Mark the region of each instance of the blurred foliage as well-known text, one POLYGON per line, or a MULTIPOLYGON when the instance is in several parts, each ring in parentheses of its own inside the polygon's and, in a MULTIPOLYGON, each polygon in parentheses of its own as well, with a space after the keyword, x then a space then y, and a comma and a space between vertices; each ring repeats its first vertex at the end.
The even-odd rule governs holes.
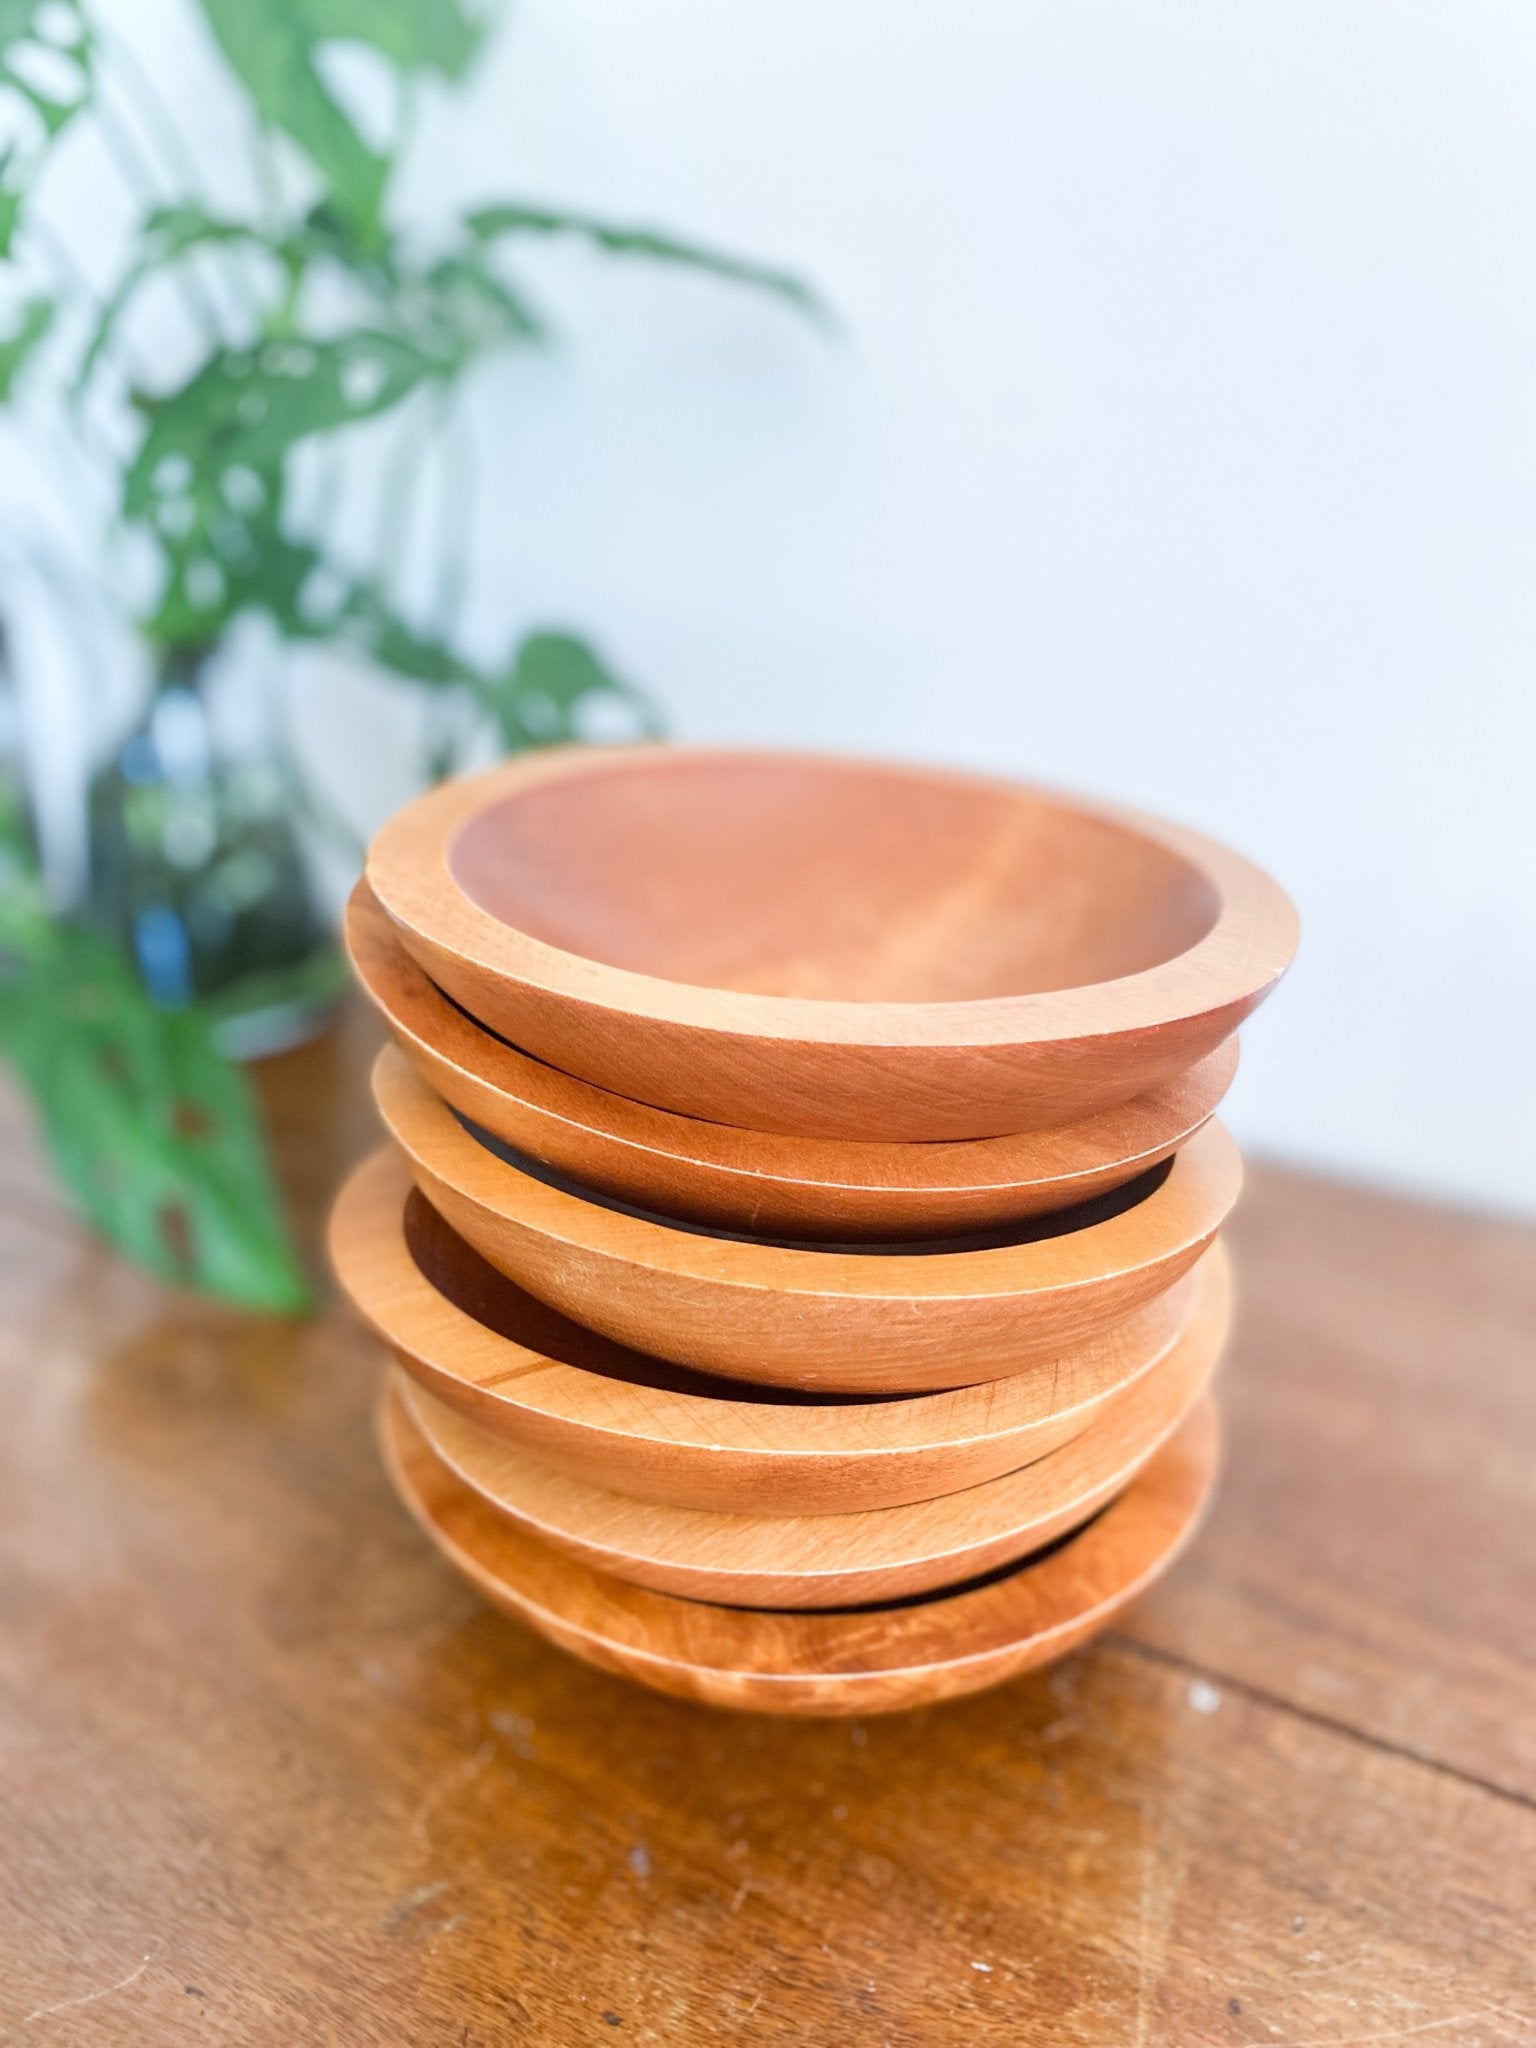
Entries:
POLYGON ((211 1018, 198 1006, 163 1011, 148 1000, 128 961, 95 930, 76 920, 55 921, 47 914, 25 816, 13 783, 0 787, 0 1044, 39 1106, 48 1149, 60 1178, 88 1219, 118 1248, 157 1275, 265 1309, 293 1312, 307 1307, 310 1293, 294 1256, 267 1163, 258 1119, 245 1076, 216 1050, 211 1018))
MULTIPOLYGON (((639 734, 655 729, 648 701, 580 637, 541 628, 486 660, 456 640, 468 482, 444 473, 434 592, 413 608, 398 591, 387 531, 368 560, 335 532, 335 506, 300 510, 300 456, 322 449, 338 461, 365 422, 394 435, 386 517, 409 518, 423 462, 451 463, 451 421, 467 377, 495 358, 548 347, 551 333, 512 266, 530 240, 569 235, 612 257, 665 264, 767 292, 804 314, 820 310, 806 285, 785 273, 655 231, 539 204, 494 199, 406 233, 390 214, 418 91, 466 84, 487 32, 463 0, 187 0, 202 16, 238 90, 231 140, 246 129, 257 197, 245 208, 208 198, 150 77, 81 0, 0 0, 0 110, 15 138, 0 148, 0 271, 28 279, 0 326, 0 401, 28 395, 49 370, 83 437, 102 404, 132 429, 112 463, 117 532, 146 545, 157 570, 137 616, 157 673, 186 672, 248 614, 262 615, 286 641, 339 643, 442 703, 423 769, 448 774, 484 735, 507 750, 581 738, 604 703, 639 734), (81 119, 91 120, 139 208, 120 267, 103 291, 90 289, 35 198, 49 153, 81 119), (336 53, 363 50, 396 115, 383 143, 333 89, 336 53), (135 353, 135 322, 148 293, 175 294, 190 341, 147 375, 135 353)), ((219 1062, 198 1011, 155 1012, 123 961, 88 931, 46 922, 29 950, 12 941, 0 1002, 0 1040, 39 1099, 61 1172, 91 1217, 143 1262, 244 1300, 280 1305, 299 1299, 243 1084, 219 1062)))
MULTIPOLYGON (((125 379, 142 432, 120 475, 123 524, 151 538, 162 572, 141 624, 157 651, 182 654, 214 643, 239 614, 260 611, 289 639, 343 639, 403 679, 464 697, 508 743, 578 739, 593 700, 616 699, 641 732, 653 724, 643 698, 592 652, 524 717, 514 701, 526 668, 516 648, 487 664, 450 645, 448 619, 408 617, 377 566, 365 573, 322 532, 300 531, 292 506, 295 450, 391 415, 407 435, 412 410, 426 406, 440 428, 465 377, 497 355, 547 346, 549 330, 506 265, 522 240, 568 234, 609 255, 661 262, 769 292, 806 313, 818 311, 812 292, 794 276, 658 232, 546 206, 498 200, 451 215, 427 238, 394 227, 387 206, 406 142, 385 150, 368 141, 326 82, 326 52, 359 45, 391 69, 393 97, 403 109, 420 79, 462 83, 481 48, 484 26, 457 0, 195 0, 246 97, 264 197, 247 213, 215 209, 189 191, 147 205, 120 273, 95 309, 67 381, 77 407, 105 380, 124 382, 140 295, 163 285, 180 291, 198 342, 184 374, 168 385, 125 379), (308 164, 302 200, 282 197, 296 184, 277 151, 279 137, 308 164)), ((90 103, 110 64, 77 0, 0 0, 0 81, 21 93, 37 118, 32 150, 2 181, 12 233, 44 151, 90 103), (32 83, 37 55, 68 64, 73 90, 59 98, 32 83)), ((56 292, 29 295, 0 346, 0 397, 16 383, 74 291, 67 279, 56 292)), ((148 83, 130 67, 119 82, 128 97, 148 83)), ((164 117, 153 100, 136 109, 149 130, 164 117)))

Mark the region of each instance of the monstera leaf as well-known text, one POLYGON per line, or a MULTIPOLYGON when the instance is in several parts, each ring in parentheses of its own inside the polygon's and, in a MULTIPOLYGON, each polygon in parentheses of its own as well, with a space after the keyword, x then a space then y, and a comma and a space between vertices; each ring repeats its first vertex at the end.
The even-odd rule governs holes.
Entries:
POLYGON ((250 1306, 292 1312, 307 1306, 309 1292, 295 1261, 267 1165, 262 1132, 244 1076, 217 1052, 208 1018, 195 1009, 166 1012, 151 1003, 127 960, 95 931, 74 922, 55 923, 49 915, 25 805, 11 777, 0 778, 0 1055, 10 1062, 35 1101, 58 1174, 88 1219, 115 1245, 152 1271, 250 1306))
MULTIPOLYGON (((217 647, 235 619, 257 612, 286 640, 335 643, 443 700, 425 723, 424 772, 440 775, 493 732, 509 750, 655 727, 647 701, 591 644, 566 631, 538 630, 505 651, 462 647, 455 632, 474 472, 467 420, 453 417, 455 394, 476 365, 549 338, 515 261, 533 239, 568 236, 612 257, 661 264, 760 289, 820 319, 824 306, 797 276, 656 230, 515 199, 400 227, 387 218, 388 184, 410 138, 410 87, 421 78, 463 79, 482 43, 484 0, 193 0, 240 91, 231 130, 256 130, 259 201, 211 200, 132 49, 135 8, 120 8, 122 35, 93 39, 94 0, 0 0, 0 260, 28 235, 30 202, 55 140, 98 100, 100 140, 136 218, 130 247, 101 299, 39 217, 26 257, 39 275, 0 303, 0 402, 58 368, 81 436, 100 453, 99 401, 133 406, 139 437, 105 451, 118 479, 117 520, 160 571, 151 593, 135 580, 139 623, 158 666, 217 647), (346 511, 349 461, 362 422, 387 439, 378 521, 346 511), (150 286, 174 297, 190 349, 127 333, 150 286), (389 87, 399 115, 386 139, 353 99, 352 82, 389 87), (394 545, 421 504, 433 516, 427 551, 394 545), (266 162, 271 137, 290 145, 312 177, 266 162)), ((0 776, 0 1046, 33 1091, 63 1180, 107 1237, 157 1272, 251 1303, 290 1309, 304 1300, 244 1078, 217 1053, 208 1009, 160 1010, 145 995, 128 956, 82 925, 54 922, 32 866, 10 857, 0 776)))
POLYGON ((566 633, 546 630, 532 633, 523 640, 503 672, 484 680, 480 693, 508 750, 576 741, 590 735, 583 727, 583 716, 605 702, 623 707, 634 729, 651 736, 657 731, 652 708, 642 694, 612 671, 586 641, 566 633))
POLYGON ((390 162, 371 147, 326 85, 320 60, 327 46, 351 43, 371 49, 405 73, 432 70, 449 79, 461 76, 479 47, 479 28, 456 0, 220 0, 201 0, 202 10, 227 60, 242 80, 262 121, 297 142, 324 180, 335 207, 365 233, 377 226, 390 162))
POLYGON ((134 255, 99 305, 73 378, 71 395, 77 398, 86 388, 140 290, 149 280, 163 276, 200 251, 241 249, 268 252, 280 261, 292 260, 293 236, 268 236, 252 223, 222 217, 191 201, 155 207, 142 222, 134 255))
POLYGON ((149 1001, 127 962, 96 933, 68 924, 50 931, 47 948, 0 979, 0 1045, 37 1103, 56 1170, 88 1219, 127 1256, 168 1280, 196 1286, 248 1306, 293 1313, 308 1306, 309 1292, 295 1261, 266 1162, 262 1134, 244 1075, 218 1054, 208 1021, 197 1010, 161 1011, 149 1001))
POLYGON ((188 477, 207 479, 239 467, 259 474, 281 463, 294 445, 310 436, 350 425, 389 410, 418 386, 444 374, 444 364, 409 340, 387 332, 360 331, 329 339, 270 341, 258 349, 215 351, 186 385, 168 397, 136 393, 135 404, 148 420, 148 431, 125 478, 122 509, 132 518, 152 512, 156 497, 174 497, 188 477))
POLYGON ((0 87, 26 102, 49 137, 56 136, 90 99, 93 44, 81 0, 0 0, 0 87))
MULTIPOLYGON (((93 43, 80 0, 0 0, 0 119, 7 115, 6 101, 26 109, 21 126, 31 125, 34 139, 28 147, 11 140, 0 154, 0 259, 9 255, 23 204, 49 146, 90 101, 93 87, 93 43)), ((7 130, 16 124, 4 118, 7 130)))

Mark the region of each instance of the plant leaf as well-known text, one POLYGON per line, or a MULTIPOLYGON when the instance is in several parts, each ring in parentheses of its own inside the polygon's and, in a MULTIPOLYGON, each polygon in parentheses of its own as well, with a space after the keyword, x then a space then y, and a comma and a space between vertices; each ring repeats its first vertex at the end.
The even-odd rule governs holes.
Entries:
POLYGON ((522 335, 520 313, 492 306, 417 335, 368 328, 318 341, 273 338, 253 349, 216 351, 181 389, 162 396, 135 396, 150 425, 122 484, 122 514, 151 528, 166 564, 166 578, 147 630, 162 646, 206 642, 243 609, 264 609, 289 637, 345 637, 399 672, 427 682, 462 681, 469 672, 441 644, 409 632, 369 582, 343 577, 345 603, 311 604, 321 555, 281 531, 285 459, 307 437, 352 425, 389 410, 421 385, 445 380, 509 326, 522 335))
POLYGON ((0 258, 8 257, 24 201, 36 179, 48 146, 90 101, 93 89, 93 40, 80 0, 0 0, 0 110, 8 93, 31 109, 41 139, 27 150, 11 142, 0 153, 0 258), (72 64, 74 91, 47 90, 27 75, 40 56, 61 84, 68 82, 72 64))
POLYGON ((772 292, 821 322, 829 320, 828 310, 813 288, 792 273, 734 256, 648 228, 615 224, 578 212, 512 203, 498 203, 469 213, 465 223, 474 239, 484 242, 524 235, 577 237, 611 254, 632 255, 698 270, 719 278, 772 292))
POLYGON ((200 247, 240 245, 270 250, 281 259, 285 244, 272 242, 251 224, 216 217, 198 204, 190 202, 155 209, 143 220, 137 252, 100 306, 71 385, 71 397, 78 397, 89 382, 104 349, 108 346, 128 308, 141 286, 200 247))
POLYGON ((390 161, 369 146, 325 85, 316 58, 326 44, 354 42, 376 51, 404 73, 433 70, 450 79, 461 77, 479 48, 480 29, 460 0, 200 0, 202 10, 229 63, 244 83, 261 118, 299 144, 323 178, 336 209, 365 231, 377 230, 390 161))
POLYGON ((463 77, 481 46, 483 28, 458 0, 307 0, 305 0, 301 11, 317 41, 351 41, 374 48, 405 72, 434 71, 450 82, 463 77))
POLYGON ((8 336, 0 340, 0 403, 9 400, 15 382, 30 356, 52 324, 56 309, 54 300, 39 293, 24 302, 19 323, 8 336))
POLYGON ((149 1001, 126 962, 97 934, 81 926, 55 927, 48 952, 0 987, 0 1042, 39 1106, 54 1165, 88 1218, 116 1247, 158 1275, 255 1307, 291 1312, 307 1307, 310 1296, 293 1254, 266 1160, 260 1127, 244 1076, 217 1053, 207 1019, 195 1009, 162 1012, 149 1001))
POLYGON ((5 764, 0 760, 0 975, 17 964, 30 962, 51 943, 51 930, 29 805, 18 774, 4 772, 5 764))
POLYGON ((20 215, 23 190, 20 185, 11 183, 15 154, 14 150, 8 148, 0 158, 0 261, 9 257, 20 215))
POLYGON ((325 86, 315 63, 317 45, 335 36, 316 30, 307 0, 200 0, 201 8, 228 62, 243 82, 262 121, 288 135, 305 152, 324 181, 335 207, 366 231, 378 222, 388 170, 387 160, 370 148, 325 86))
POLYGON ((50 141, 89 102, 92 88, 93 40, 81 0, 4 0, 0 0, 0 84, 23 99, 33 110, 50 141), (46 66, 42 75, 59 81, 55 90, 39 84, 35 75, 38 57, 46 66))
POLYGON ((398 334, 362 329, 323 341, 273 340, 256 349, 221 349, 210 355, 186 385, 164 396, 135 393, 134 403, 149 419, 149 429, 124 479, 123 510, 130 519, 161 513, 195 481, 206 486, 232 468, 263 474, 277 470, 293 446, 310 435, 353 424, 387 410, 418 386, 447 374, 453 365, 398 334))
POLYGON ((436 349, 467 364, 472 358, 508 343, 543 343, 548 331, 537 313, 495 273, 482 250, 471 248, 437 258, 401 295, 401 310, 415 332, 420 332, 436 349))
POLYGON ((478 692, 509 750, 575 741, 590 736, 582 730, 581 713, 600 700, 608 700, 625 706, 639 734, 654 735, 657 729, 653 710, 642 693, 614 673, 587 642, 563 631, 541 630, 526 636, 501 674, 479 681, 478 692))

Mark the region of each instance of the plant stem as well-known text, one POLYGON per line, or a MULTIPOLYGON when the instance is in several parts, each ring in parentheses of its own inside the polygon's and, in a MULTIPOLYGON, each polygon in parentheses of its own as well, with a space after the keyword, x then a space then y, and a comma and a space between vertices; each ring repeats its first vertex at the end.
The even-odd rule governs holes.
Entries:
POLYGON ((345 456, 343 447, 333 440, 324 443, 315 453, 318 473, 315 497, 314 532, 323 540, 333 521, 345 479, 345 456))
MULTIPOLYGON (((95 102, 96 118, 109 153, 144 208, 152 208, 160 202, 156 172, 142 151, 136 137, 112 108, 104 93, 95 102)), ((178 268, 175 281, 191 318, 202 328, 204 339, 209 346, 222 346, 224 337, 219 313, 194 273, 178 268)))
POLYGON ((423 780, 435 784, 448 778, 456 771, 459 759, 459 693, 455 690, 439 690, 426 695, 423 708, 422 747, 423 780))
POLYGON ((253 119, 245 125, 247 149, 260 209, 266 224, 272 226, 286 219, 288 208, 278 160, 265 125, 253 119))
POLYGON ((398 165, 406 155, 414 138, 419 101, 413 76, 407 72, 399 75, 399 111, 393 148, 390 153, 394 163, 398 165))
POLYGON ((462 396, 454 387, 444 386, 438 399, 436 423, 437 444, 440 452, 436 585, 431 609, 438 638, 452 640, 461 619, 469 578, 469 538, 473 523, 476 477, 473 439, 469 432, 462 396))
MULTIPOLYGON (((25 230, 37 239, 53 265, 63 274, 78 296, 98 312, 103 304, 103 295, 81 267, 63 239, 40 214, 35 211, 28 213, 25 230)), ((131 382, 139 382, 143 367, 134 361, 131 349, 122 349, 123 363, 131 382)))
POLYGON ((174 122, 150 75, 139 62, 131 45, 114 31, 99 26, 97 32, 136 98, 139 116, 156 141, 169 175, 179 177, 190 193, 199 190, 204 182, 187 143, 174 122))
POLYGON ((434 428, 434 410, 421 400, 421 393, 413 393, 403 401, 396 416, 399 424, 381 482, 378 520, 375 531, 374 558, 377 578, 382 588, 398 592, 404 552, 412 527, 417 485, 434 428))
MULTIPOLYGON (((29 213, 26 224, 27 233, 36 239, 47 258, 80 299, 91 305, 100 306, 101 294, 76 261, 66 243, 38 213, 29 213)), ((75 414, 76 433, 67 436, 59 425, 45 420, 44 429, 59 450, 67 447, 114 475, 120 464, 120 454, 104 431, 82 408, 75 414)), ((139 373, 130 352, 125 354, 125 367, 131 379, 137 381, 139 373)))
POLYGON ((308 774, 301 761, 294 741, 286 688, 282 693, 280 715, 281 730, 280 743, 283 765, 288 777, 300 812, 333 848, 361 867, 368 851, 366 841, 333 801, 308 774))
MULTIPOLYGON (((189 195, 199 193, 206 183, 189 147, 153 81, 127 40, 107 30, 102 36, 126 89, 125 98, 132 97, 139 120, 154 140, 170 176, 181 181, 189 195)), ((253 325, 259 324, 261 310, 244 262, 239 256, 226 270, 241 303, 240 310, 253 325)), ((216 261, 210 267, 217 276, 221 269, 216 261)))

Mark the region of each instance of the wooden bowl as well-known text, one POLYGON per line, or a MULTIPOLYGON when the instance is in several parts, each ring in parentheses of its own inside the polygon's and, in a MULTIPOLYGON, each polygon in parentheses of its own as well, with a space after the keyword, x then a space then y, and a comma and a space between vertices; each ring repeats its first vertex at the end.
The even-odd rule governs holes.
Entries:
POLYGON ((636 1103, 551 1068, 484 1030, 440 992, 402 946, 364 880, 347 906, 346 939, 358 978, 421 1078, 455 1110, 523 1154, 603 1194, 658 1213, 731 1229, 794 1237, 911 1238, 960 1232, 1059 1209, 1125 1184, 1175 1152, 1206 1121, 1229 1086, 1238 1061, 1235 1036, 1171 1081, 1074 1125, 1006 1137, 919 1146, 786 1136, 726 1127, 636 1103))
POLYGON ((393 1391, 381 1411, 381 1435, 386 1462, 402 1498, 432 1541, 492 1604, 577 1656, 666 1693, 730 1708, 808 1715, 861 1715, 910 1707, 978 1690, 1061 1656, 1107 1625, 1166 1569, 1194 1533, 1213 1484, 1217 1458, 1217 1421, 1207 1400, 1127 1491, 1084 1529, 1037 1560, 940 1597, 837 1613, 774 1613, 715 1606, 659 1594, 597 1572, 522 1531, 457 1478, 433 1450, 393 1391))
POLYGON ((973 1139, 1057 1127, 1127 1102, 1181 1073, 1223 1043, 1272 986, 1295 951, 1295 915, 1286 895, 1255 866, 1210 840, 1149 818, 998 781, 900 766, 774 753, 638 747, 544 751, 431 792, 399 812, 373 841, 367 878, 412 956, 469 1013, 538 1058, 623 1096, 729 1126, 881 1142, 973 1139))
POLYGON ((689 1599, 753 1607, 812 1609, 889 1600, 960 1582, 1023 1557, 1082 1524, 1126 1487, 1207 1390, 1225 1334, 1225 1306, 1208 1294, 1184 1338, 1094 1425, 1043 1457, 1016 1471, 936 1499, 867 1511, 794 1516, 761 1513, 758 1504, 727 1514, 642 1502, 568 1476, 536 1454, 467 1420, 405 1379, 405 1395, 418 1425, 457 1475, 527 1532, 614 1576, 689 1599))
POLYGON ((1004 1380, 949 1392, 888 1400, 846 1400, 750 1387, 636 1353, 578 1326, 516 1286, 459 1239, 419 1192, 392 1148, 383 1148, 353 1173, 334 1205, 329 1235, 333 1260, 344 1290, 417 1382, 447 1407, 592 1484, 650 1502, 728 1512, 748 1501, 764 1515, 821 1515, 903 1505, 970 1487, 1032 1462, 1104 1419, 1169 1355, 1208 1296, 1222 1309, 1231 1292, 1226 1253, 1219 1239, 1186 1277, 1088 1346, 1004 1380))
POLYGON ((1213 1238, 1241 1185, 1237 1148, 1214 1119, 1147 1180, 1059 1217, 1015 1227, 1006 1241, 979 1249, 793 1246, 730 1237, 624 1210, 536 1177, 473 1136, 418 1078, 398 1050, 387 1047, 374 1068, 374 1095, 382 1117, 428 1200, 487 1261, 572 1319, 636 1349, 740 1380, 842 1394, 886 1394, 961 1386, 998 1378, 1095 1340, 1186 1273, 1213 1238))

